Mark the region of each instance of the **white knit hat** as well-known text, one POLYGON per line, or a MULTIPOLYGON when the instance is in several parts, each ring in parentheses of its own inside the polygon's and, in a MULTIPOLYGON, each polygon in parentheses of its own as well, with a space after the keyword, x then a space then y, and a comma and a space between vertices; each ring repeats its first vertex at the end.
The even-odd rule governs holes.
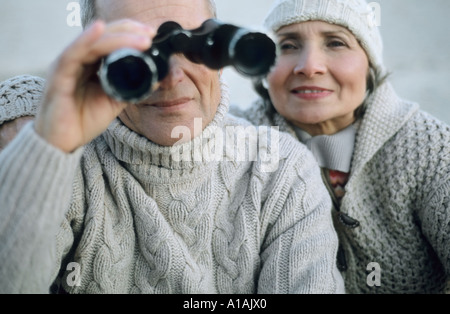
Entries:
POLYGON ((382 55, 383 49, 383 45, 380 33, 378 27, 374 21, 374 13, 372 7, 364 0, 276 0, 273 6, 265 20, 264 26, 274 32, 278 31, 281 27, 301 22, 316 20, 327 22, 345 27, 351 31, 355 37, 359 40, 361 45, 366 52, 372 65, 383 68, 383 59, 382 55))

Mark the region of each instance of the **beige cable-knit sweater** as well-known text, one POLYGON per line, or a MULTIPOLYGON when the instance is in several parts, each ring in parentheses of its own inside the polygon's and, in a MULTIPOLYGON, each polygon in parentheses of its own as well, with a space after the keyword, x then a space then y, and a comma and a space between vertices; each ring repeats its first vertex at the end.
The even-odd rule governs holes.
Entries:
MULTIPOLYGON (((248 126, 245 122, 227 114, 228 104, 224 97, 213 122, 194 141, 175 147, 160 147, 131 131, 117 119, 104 134, 72 154, 65 154, 44 142, 34 131, 33 123, 28 124, 0 155, 0 292, 48 292, 57 277, 64 290, 70 293, 327 293, 344 292, 342 277, 336 267, 337 237, 332 223, 330 199, 320 177, 319 169, 308 150, 290 136, 279 135, 279 166, 272 172, 265 172, 261 161, 178 161, 174 156, 183 151, 183 157, 198 156, 202 141, 212 146, 218 138, 211 135, 215 128, 223 129, 228 126, 248 126)), ((18 91, 26 100, 28 91, 38 87, 28 78, 18 91)), ((3 84, 0 90, 4 89, 18 79, 3 84)), ((275 152, 273 143, 268 145, 271 152, 275 152)))
MULTIPOLYGON (((418 105, 404 100, 398 97, 390 84, 386 83, 377 90, 368 102, 368 108, 358 128, 349 181, 346 186, 346 192, 339 211, 360 222, 360 227, 352 228, 349 219, 346 224, 338 218, 336 208, 333 212, 335 224, 345 257, 347 268, 343 273, 347 293, 440 293, 446 291, 445 286, 450 280, 450 127, 419 109, 418 105), (367 267, 372 262, 381 266, 380 286, 374 285, 372 273, 377 268, 367 267), (371 283, 367 284, 367 276, 371 283)), ((257 125, 279 125, 281 130, 296 137, 293 127, 276 112, 266 110, 262 100, 244 112, 232 107, 232 113, 245 117, 257 125)))

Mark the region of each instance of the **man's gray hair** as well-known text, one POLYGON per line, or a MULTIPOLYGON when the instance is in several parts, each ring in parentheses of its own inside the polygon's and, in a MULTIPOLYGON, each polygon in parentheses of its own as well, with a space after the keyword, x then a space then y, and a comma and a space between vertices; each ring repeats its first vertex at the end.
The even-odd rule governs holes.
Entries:
MULTIPOLYGON (((81 19, 83 27, 84 28, 85 28, 90 24, 97 18, 97 14, 96 1, 94 0, 79 0, 81 9, 81 19)), ((213 17, 216 18, 217 16, 217 10, 216 5, 214 0, 204 0, 208 2, 209 10, 210 10, 213 17)))

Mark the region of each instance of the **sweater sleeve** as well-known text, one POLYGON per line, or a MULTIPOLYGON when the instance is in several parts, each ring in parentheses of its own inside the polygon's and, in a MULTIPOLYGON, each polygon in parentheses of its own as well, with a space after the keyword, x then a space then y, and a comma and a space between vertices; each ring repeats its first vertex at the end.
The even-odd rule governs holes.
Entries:
POLYGON ((422 229, 424 234, 437 254, 445 270, 447 276, 447 280, 450 284, 450 172, 447 176, 446 180, 441 181, 442 185, 434 190, 423 209, 420 213, 420 217, 422 225, 422 229))
MULTIPOLYGON (((338 244, 337 234, 333 225, 331 211, 331 200, 326 189, 321 180, 320 171, 311 154, 304 149, 296 152, 280 166, 278 180, 273 185, 276 190, 271 192, 265 206, 265 211, 271 212, 270 216, 277 218, 267 218, 266 226, 265 239, 262 249, 262 268, 258 288, 258 293, 269 294, 275 293, 280 294, 310 294, 345 293, 343 278, 337 268, 336 263, 338 244), (273 206, 273 210, 268 210, 268 206, 273 206)), ((295 147, 300 144, 293 143, 289 144, 295 147)))
POLYGON ((27 75, 14 77, 1 83, 0 84, 0 125, 8 121, 14 120, 21 117, 28 116, 35 116, 37 111, 38 105, 43 93, 45 82, 42 78, 27 75))
POLYGON ((57 242, 57 236, 64 237, 62 228, 65 215, 70 203, 73 183, 83 149, 78 150, 72 154, 65 154, 47 143, 34 132, 34 122, 28 123, 6 149, 0 153, 0 217, 0 266, 0 293, 48 293, 51 286, 59 270, 64 249, 60 245, 71 240, 63 239, 57 242))
POLYGON ((425 171, 421 169, 426 175, 424 180, 419 186, 424 196, 419 206, 418 217, 420 221, 422 232, 432 247, 444 269, 447 276, 447 293, 450 293, 450 148, 448 143, 450 142, 450 126, 438 120, 427 113, 422 112, 417 118, 422 128, 421 132, 422 136, 425 140, 426 145, 421 148, 423 155, 427 158, 421 160, 420 165, 425 171))

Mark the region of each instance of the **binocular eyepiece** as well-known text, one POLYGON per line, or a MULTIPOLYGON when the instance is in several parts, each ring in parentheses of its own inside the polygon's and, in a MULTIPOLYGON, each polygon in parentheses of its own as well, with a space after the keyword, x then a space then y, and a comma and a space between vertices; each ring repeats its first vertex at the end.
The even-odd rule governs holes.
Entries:
POLYGON ((161 25, 150 49, 144 52, 131 49, 122 49, 114 52, 103 60, 99 73, 100 80, 105 93, 116 100, 135 103, 145 99, 153 91, 156 84, 165 78, 169 71, 169 59, 172 54, 181 53, 192 62, 204 65, 212 69, 221 69, 227 66, 232 66, 242 75, 252 77, 263 76, 267 74, 275 63, 276 55, 276 45, 268 36, 262 33, 254 32, 229 24, 223 24, 214 19, 209 19, 198 28, 194 30, 185 30, 178 24, 174 22, 167 22, 161 25))

